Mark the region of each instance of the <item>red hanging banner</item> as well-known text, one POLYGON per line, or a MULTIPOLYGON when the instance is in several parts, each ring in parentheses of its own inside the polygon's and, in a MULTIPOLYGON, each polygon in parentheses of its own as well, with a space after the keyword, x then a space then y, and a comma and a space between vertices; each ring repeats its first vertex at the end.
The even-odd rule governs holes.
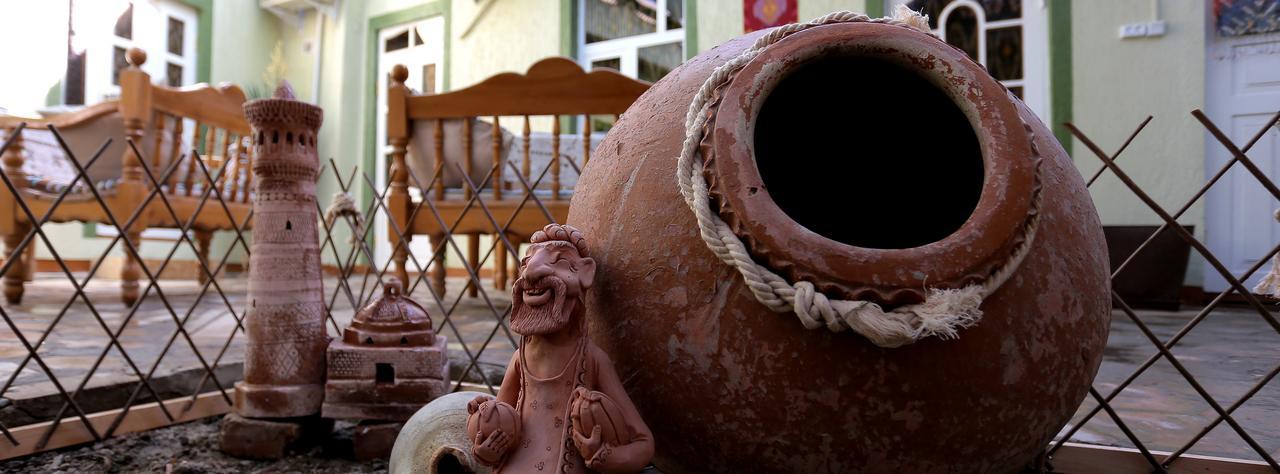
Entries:
POLYGON ((744 32, 748 33, 754 31, 796 22, 798 17, 797 0, 744 0, 744 32))

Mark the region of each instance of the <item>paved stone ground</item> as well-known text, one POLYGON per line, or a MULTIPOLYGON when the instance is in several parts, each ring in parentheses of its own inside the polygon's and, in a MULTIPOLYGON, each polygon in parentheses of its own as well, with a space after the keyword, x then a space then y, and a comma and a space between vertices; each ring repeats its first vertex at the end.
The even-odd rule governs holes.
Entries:
MULTIPOLYGON (((1189 334, 1172 352, 1218 403, 1227 408, 1280 363, 1280 336, 1253 310, 1242 308, 1219 309, 1189 334)), ((1159 360, 1112 403, 1124 421, 1150 449, 1176 451, 1217 415, 1168 361, 1159 360)), ((477 354, 491 338, 489 348, 480 355, 481 368, 495 386, 514 349, 514 341, 498 326, 485 298, 458 298, 464 279, 451 279, 444 307, 458 306, 447 312, 422 286, 413 294, 429 311, 438 330, 448 337, 455 381, 470 362, 463 347, 477 354), (452 314, 447 325, 443 315, 452 314)), ((108 340, 83 303, 78 301, 39 351, 68 391, 79 385, 108 340)), ((1156 351, 1131 321, 1116 311, 1104 361, 1094 385, 1105 395, 1156 351)), ((62 403, 47 378, 34 364, 27 365, 4 396, 14 404, 0 410, 0 421, 13 428, 51 415, 62 403)), ((158 297, 151 296, 121 335, 121 343, 144 371, 150 370, 163 344, 174 332, 174 320, 158 297)), ((3 308, 34 343, 73 291, 63 279, 44 276, 29 286, 23 306, 3 308)), ((1273 457, 1280 454, 1280 382, 1272 382, 1234 413, 1235 418, 1273 457)), ((235 325, 218 294, 205 295, 185 325, 201 354, 211 363, 226 343, 235 325)), ((100 390, 78 399, 90 412, 119 406, 128 395, 137 379, 114 348, 87 384, 100 390)), ((188 343, 180 337, 156 369, 155 381, 163 396, 188 394, 205 374, 188 343)), ((1193 447, 1192 453, 1251 459, 1261 458, 1224 422, 1193 447)), ((117 328, 126 310, 118 301, 118 287, 115 281, 94 281, 86 291, 110 327, 117 328)), ((1072 439, 1076 441, 1128 447, 1133 446, 1104 412, 1094 417, 1072 439)), ((1179 312, 1140 311, 1140 315, 1162 341, 1177 331, 1198 309, 1189 308, 1179 312)), ((11 332, 0 327, 0 384, 11 376, 26 353, 11 332)), ((192 306, 200 289, 193 281, 165 281, 163 289, 180 317, 192 306)), ((240 375, 243 335, 233 338, 218 365, 219 380, 227 387, 240 375)), ((333 313, 338 326, 347 323, 353 313, 344 291, 330 277, 325 286, 327 295, 340 290, 333 313)), ((244 310, 244 279, 228 278, 219 281, 232 307, 244 310)), ((510 304, 508 294, 485 287, 488 300, 500 313, 510 304)), ((1087 398, 1072 423, 1095 405, 1087 398)), ((480 372, 473 371, 465 379, 480 383, 480 372)), ((350 280, 355 293, 360 293, 361 278, 350 280)))
MULTIPOLYGON (((204 361, 203 365, 191 345, 180 334, 163 359, 158 359, 167 341, 176 334, 174 316, 154 293, 145 300, 118 339, 143 374, 154 370, 152 386, 165 398, 191 394, 205 377, 204 363, 215 368, 221 386, 230 388, 242 372, 244 334, 234 330, 237 326, 227 307, 243 315, 247 280, 235 276, 218 280, 222 294, 213 289, 195 304, 201 288, 195 281, 164 280, 162 289, 179 320, 195 305, 184 327, 204 361)), ((108 347, 110 339, 82 300, 77 299, 38 351, 68 392, 84 384, 86 392, 76 400, 88 412, 121 407, 136 387, 138 377, 118 351, 108 347), (86 382, 85 378, 104 350, 108 354, 86 382)), ((457 298, 466 280, 452 278, 442 306, 421 284, 412 296, 428 310, 437 331, 448 337, 453 378, 482 384, 485 376, 496 386, 515 348, 513 341, 498 325, 489 304, 482 298, 457 298), (470 360, 467 351, 479 356, 478 369, 467 370, 470 360), (480 352, 490 338, 488 349, 480 352), (453 314, 445 324, 445 314, 453 314)), ((11 387, 1 395, 13 404, 0 409, 0 422, 12 427, 52 418, 64 402, 46 373, 33 360, 18 372, 11 387)), ((28 285, 22 306, 3 307, 31 344, 35 344, 74 292, 66 278, 44 274, 28 285)), ((85 292, 109 328, 116 331, 129 312, 119 301, 117 281, 93 280, 85 292)), ((0 384, 12 378, 28 352, 5 325, 0 325, 0 384)), ((352 303, 334 277, 325 281, 326 295, 337 295, 332 312, 334 319, 328 326, 332 336, 353 317, 352 303)), ((510 304, 509 294, 486 287, 488 299, 500 315, 510 304)), ((355 297, 372 292, 372 278, 353 277, 350 284, 355 297)), ((143 389, 138 400, 151 401, 150 393, 143 389)), ((213 383, 206 382, 203 391, 213 390, 213 383)))
MULTIPOLYGON (((1172 349, 1172 353, 1213 399, 1226 410, 1280 364, 1280 335, 1254 310, 1240 307, 1215 310, 1172 349)), ((1120 418, 1149 449, 1175 452, 1217 418, 1217 414, 1167 359, 1161 358, 1111 402, 1120 418)), ((1121 312, 1116 310, 1103 363, 1094 384, 1104 397, 1157 351, 1136 325, 1121 312)), ((1274 458, 1280 455, 1280 381, 1272 380, 1231 415, 1255 441, 1274 458)), ((1192 448, 1191 453, 1257 460, 1262 459, 1227 423, 1221 423, 1192 448)), ((1074 441, 1129 447, 1135 447, 1103 410, 1072 437, 1074 441)), ((1138 310, 1138 315, 1162 341, 1166 341, 1196 315, 1200 308, 1185 308, 1178 312, 1138 310)), ((1076 423, 1097 404, 1088 396, 1071 423, 1076 423)), ((1271 314, 1280 319, 1274 305, 1271 314)))

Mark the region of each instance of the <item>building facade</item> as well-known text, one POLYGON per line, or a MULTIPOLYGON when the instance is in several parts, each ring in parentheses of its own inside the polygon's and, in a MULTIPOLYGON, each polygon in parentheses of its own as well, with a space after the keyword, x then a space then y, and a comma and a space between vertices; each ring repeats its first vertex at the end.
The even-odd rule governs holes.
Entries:
MULTIPOLYGON (((173 64, 194 81, 235 82, 250 90, 262 87, 264 74, 290 79, 300 98, 322 106, 330 120, 320 132, 319 150, 343 167, 382 170, 381 97, 392 65, 409 65, 411 86, 421 91, 442 92, 465 87, 499 72, 522 71, 542 57, 569 56, 585 67, 611 67, 633 77, 654 81, 682 61, 742 33, 753 2, 740 0, 321 0, 135 0, 159 11, 182 11, 164 19, 186 15, 193 49, 154 66, 173 64)), ((1175 212, 1230 156, 1189 112, 1200 108, 1237 142, 1245 142, 1280 105, 1280 33, 1255 20, 1253 30, 1231 27, 1235 8, 1276 4, 1274 0, 1197 1, 1185 0, 1114 1, 1107 0, 761 0, 778 8, 794 8, 799 22, 841 9, 881 16, 901 3, 930 14, 935 33, 966 51, 1029 104, 1054 130, 1087 176, 1102 164, 1061 126, 1072 121, 1104 149, 1113 152, 1148 114, 1155 118, 1122 155, 1120 164, 1162 207, 1175 212)), ((1276 203, 1257 182, 1235 170, 1178 219, 1223 258, 1223 264, 1239 275, 1280 240, 1280 226, 1270 216, 1276 203)), ((1163 222, 1109 172, 1090 188, 1105 226, 1151 226, 1163 222)), ((64 66, 0 97, 2 107, 19 109, 39 98, 41 104, 73 103, 64 66)), ((1259 166, 1280 177, 1280 133, 1274 130, 1249 153, 1259 166)), ((1221 291, 1225 282, 1193 252, 1184 285, 1221 291)), ((63 57, 68 26, 57 27, 56 11, 43 20, 54 26, 47 54, 63 57)), ((84 74, 109 73, 90 58, 84 74)), ((326 181, 319 193, 330 195, 336 186, 326 181)), ((93 102, 93 88, 85 85, 85 102, 93 102)))

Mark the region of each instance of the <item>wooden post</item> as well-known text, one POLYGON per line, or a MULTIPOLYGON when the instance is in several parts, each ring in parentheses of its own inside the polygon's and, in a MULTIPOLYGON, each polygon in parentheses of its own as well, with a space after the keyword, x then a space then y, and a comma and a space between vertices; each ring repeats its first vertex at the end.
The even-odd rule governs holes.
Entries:
MULTIPOLYGON (((132 140, 140 146, 143 133, 152 112, 151 100, 152 88, 150 77, 142 68, 146 61, 146 52, 137 48, 131 48, 127 54, 128 67, 120 72, 120 110, 124 127, 125 138, 132 140)), ((112 210, 119 216, 128 216, 143 201, 146 185, 142 176, 141 157, 134 153, 134 147, 124 147, 122 177, 117 189, 117 208, 112 210)), ((125 306, 131 306, 138 300, 142 261, 126 249, 124 264, 121 271, 121 297, 125 306)), ((140 252, 141 234, 147 224, 147 219, 138 219, 134 226, 127 229, 119 229, 133 245, 140 252)))
MULTIPOLYGON (((408 69, 402 65, 395 65, 391 73, 392 82, 388 88, 387 98, 388 102, 387 137, 390 149, 391 166, 389 176, 390 189, 387 200, 390 225, 388 233, 393 252, 392 258, 395 264, 394 273, 401 283, 402 290, 406 290, 409 280, 407 266, 409 241, 412 237, 411 223, 408 221, 411 205, 408 189, 409 173, 405 158, 411 133, 408 124, 406 107, 407 99, 412 93, 404 83, 408 76, 408 69), (404 235, 397 234, 397 227, 404 235)), ((437 173, 440 169, 442 153, 437 153, 437 173)), ((437 141, 441 140, 441 127, 437 126, 437 141)))
MULTIPOLYGON (((17 246, 30 228, 30 223, 26 223, 20 218, 16 200, 22 198, 12 194, 6 189, 0 191, 3 195, 3 208, 6 214, 12 218, 5 223, 4 244, 4 258, 22 258, 21 252, 17 252, 17 246)), ((12 143, 0 159, 3 163, 3 171, 19 189, 26 183, 25 174, 22 169, 24 161, 23 153, 23 134, 16 134, 16 128, 11 128, 6 131, 6 136, 12 136, 12 143)), ((19 304, 23 295, 25 277, 22 265, 13 265, 4 275, 3 284, 6 301, 11 304, 19 304)), ((35 246, 33 241, 30 245, 35 246)))
POLYGON ((554 202, 560 200, 561 183, 560 182, 560 135, 561 131, 559 115, 554 115, 552 124, 552 156, 550 164, 552 196, 551 198, 554 202))

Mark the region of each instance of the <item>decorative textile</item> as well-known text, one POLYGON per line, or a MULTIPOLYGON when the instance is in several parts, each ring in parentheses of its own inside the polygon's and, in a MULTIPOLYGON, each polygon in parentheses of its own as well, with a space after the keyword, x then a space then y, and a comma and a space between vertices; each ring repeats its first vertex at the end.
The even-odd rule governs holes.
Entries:
POLYGON ((798 18, 797 0, 743 0, 744 10, 744 32, 750 32, 797 22, 798 18))
POLYGON ((1000 264, 986 280, 958 289, 930 288, 924 302, 887 311, 879 305, 871 301, 833 299, 816 290, 815 285, 808 281, 790 282, 754 261, 743 243, 711 206, 707 181, 703 174, 703 161, 698 147, 708 119, 713 91, 731 78, 763 49, 798 31, 833 23, 858 22, 882 23, 913 28, 928 33, 926 18, 904 6, 899 6, 892 17, 874 19, 850 12, 835 12, 807 23, 780 27, 757 39, 753 46, 716 69, 691 100, 686 119, 686 135, 677 165, 677 180, 682 196, 695 215, 701 236, 708 247, 721 261, 738 271, 757 300, 775 312, 793 312, 806 329, 826 328, 833 332, 852 330, 880 347, 892 348, 910 344, 928 337, 958 338, 958 330, 976 324, 982 317, 981 303, 1013 274, 1030 250, 1038 227, 1040 213, 1039 158, 1033 154, 1037 175, 1031 210, 1023 228, 1024 238, 1015 246, 1007 260, 1000 264))
MULTIPOLYGON (((1269 296, 1276 298, 1280 298, 1280 255, 1273 256, 1272 266, 1268 273, 1254 288, 1254 293, 1269 296)), ((1277 209, 1274 214, 1275 219, 1280 223, 1280 209, 1277 209)))
POLYGON ((1238 36, 1267 33, 1280 31, 1280 0, 1216 0, 1213 5, 1217 31, 1220 36, 1238 36))

